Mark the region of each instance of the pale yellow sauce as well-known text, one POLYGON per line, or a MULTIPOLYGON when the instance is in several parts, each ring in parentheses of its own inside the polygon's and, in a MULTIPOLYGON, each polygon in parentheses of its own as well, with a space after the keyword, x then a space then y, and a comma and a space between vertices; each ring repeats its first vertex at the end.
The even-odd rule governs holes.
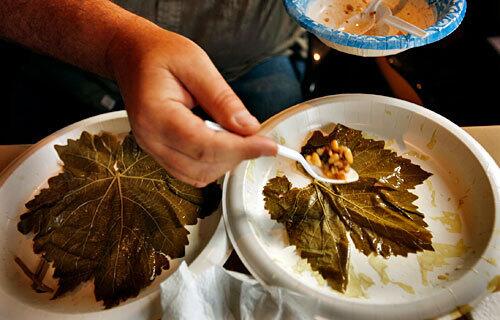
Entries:
POLYGON ((389 276, 386 271, 387 267, 388 267, 384 259, 378 256, 370 254, 368 261, 371 267, 376 271, 384 285, 391 283, 398 286, 405 291, 410 294, 415 294, 415 290, 409 285, 405 283, 391 280, 389 276))
POLYGON ((368 288, 374 285, 374 281, 370 277, 363 273, 356 273, 352 265, 349 268, 349 282, 345 294, 346 296, 358 298, 368 298, 366 291, 368 288))
POLYGON ((427 144, 428 149, 432 150, 436 144, 437 142, 436 136, 437 130, 434 130, 430 139, 428 143, 427 144))
POLYGON ((245 176, 249 181, 254 182, 255 178, 254 179, 254 174, 255 164, 256 166, 255 160, 250 160, 248 164, 245 176))
POLYGON ((488 284, 487 289, 492 292, 499 292, 500 290, 500 275, 496 275, 488 284))
POLYGON ((429 160, 430 157, 426 155, 425 155, 413 150, 406 152, 402 155, 406 155, 414 157, 423 161, 425 161, 429 160))
POLYGON ((422 282, 424 286, 428 285, 428 272, 432 272, 436 268, 448 265, 447 259, 460 257, 464 255, 468 248, 464 243, 463 239, 460 239, 456 245, 439 243, 433 243, 434 251, 423 251, 417 255, 417 260, 419 264, 421 272, 422 282))
POLYGON ((431 205, 434 207, 436 207, 436 192, 430 179, 427 179, 425 182, 431 194, 431 205))
POLYGON ((300 259, 297 263, 294 268, 294 271, 300 274, 306 271, 315 279, 320 286, 323 286, 327 284, 326 280, 324 279, 318 271, 314 271, 309 264, 306 259, 300 259))
POLYGON ((442 211, 443 215, 442 216, 434 217, 431 219, 440 221, 443 225, 445 225, 447 231, 451 233, 461 233, 462 229, 462 224, 461 220, 460 215, 454 212, 446 211, 442 211))
POLYGON ((488 263, 494 266, 497 266, 497 263, 495 258, 488 258, 482 257, 482 259, 483 259, 488 263))

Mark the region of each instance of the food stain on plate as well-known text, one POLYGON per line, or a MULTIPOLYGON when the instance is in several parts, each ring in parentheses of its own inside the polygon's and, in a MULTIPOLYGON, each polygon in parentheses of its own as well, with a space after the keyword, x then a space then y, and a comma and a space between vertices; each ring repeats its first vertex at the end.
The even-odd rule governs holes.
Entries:
POLYGON ((428 273, 433 271, 436 268, 442 267, 448 265, 447 259, 454 258, 459 258, 463 256, 467 251, 469 247, 465 245, 463 239, 460 239, 456 245, 440 243, 433 243, 434 251, 424 251, 417 254, 417 260, 419 264, 421 272, 422 283, 425 287, 429 284, 428 277, 428 273))
POLYGON ((442 215, 437 217, 432 217, 433 220, 437 220, 441 222, 445 227, 448 232, 453 233, 461 233, 462 231, 462 224, 460 215, 454 212, 450 211, 442 211, 442 215))
POLYGON ((430 159, 430 157, 424 154, 418 152, 414 150, 410 150, 410 151, 403 153, 403 155, 411 156, 423 161, 426 161, 430 159))
MULTIPOLYGON (((385 142, 385 146, 384 147, 388 149, 391 149, 392 151, 391 146, 392 148, 395 144, 396 146, 396 140, 394 139, 388 139, 383 142, 385 142)), ((396 150, 392 150, 395 151, 396 151, 396 150)))
POLYGON ((284 145, 286 144, 286 141, 284 137, 280 136, 279 139, 279 144, 284 145))
POLYGON ((492 258, 482 257, 483 260, 491 265, 496 266, 497 266, 497 263, 495 258, 492 258))
POLYGON ((431 179, 427 179, 425 182, 428 188, 430 193, 431 193, 431 203, 432 207, 436 207, 436 192, 431 181, 431 179))
POLYGON ((435 146, 437 142, 436 136, 437 130, 436 128, 433 132, 429 141, 427 144, 427 148, 430 150, 432 150, 435 146))
POLYGON ((282 145, 285 145, 286 143, 286 139, 278 132, 273 132, 272 137, 273 135, 273 140, 282 145))
POLYGON ((381 257, 372 254, 368 257, 368 261, 371 267, 376 271, 380 278, 383 284, 386 285, 391 283, 399 287, 405 291, 410 294, 415 294, 415 290, 409 285, 405 283, 391 280, 386 270, 388 266, 385 260, 381 257))
POLYGON ((254 178, 255 160, 249 160, 247 168, 245 177, 248 179, 252 182, 256 181, 254 179, 254 178))
POLYGON ((327 284, 326 280, 323 278, 319 272, 312 269, 310 265, 307 261, 306 259, 299 259, 293 270, 298 273, 301 274, 305 272, 309 273, 316 281, 320 286, 326 286, 327 284))
POLYGON ((285 175, 285 173, 281 168, 277 168, 276 171, 276 176, 281 176, 285 175))
POLYGON ((368 298, 366 290, 374 285, 374 281, 367 275, 361 272, 357 273, 351 263, 349 267, 349 282, 346 290, 345 295, 349 297, 362 298, 368 298))
POLYGON ((499 292, 500 290, 500 275, 498 275, 496 276, 490 280, 488 284, 487 289, 493 293, 495 292, 499 292))
POLYGON ((467 189, 464 195, 458 199, 458 203, 457 207, 459 208, 463 206, 465 202, 465 200, 468 196, 467 194, 470 190, 471 189, 467 189))
POLYGON ((453 319, 457 318, 458 319, 463 317, 469 314, 473 309, 470 305, 466 304, 458 306, 457 306, 456 310, 452 313, 450 315, 453 319))
POLYGON ((441 274, 437 276, 438 281, 439 280, 443 280, 444 281, 449 279, 449 273, 443 273, 445 274, 441 274))

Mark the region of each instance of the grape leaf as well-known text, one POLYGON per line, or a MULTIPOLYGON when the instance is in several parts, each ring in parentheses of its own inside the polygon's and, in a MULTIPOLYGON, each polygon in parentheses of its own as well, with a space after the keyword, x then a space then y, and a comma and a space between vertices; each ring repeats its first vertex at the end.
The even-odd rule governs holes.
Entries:
POLYGON ((427 179, 431 174, 393 152, 384 148, 385 142, 363 138, 361 132, 338 124, 328 136, 316 130, 301 150, 302 155, 310 154, 318 148, 327 145, 334 139, 350 148, 354 157, 353 168, 360 174, 360 180, 354 183, 339 185, 332 185, 314 181, 304 188, 293 188, 287 177, 276 177, 268 181, 264 189, 265 208, 269 211, 271 218, 285 225, 291 244, 296 246, 301 256, 311 264, 312 269, 318 271, 327 281, 331 287, 341 292, 345 291, 348 281, 349 246, 347 237, 348 233, 356 248, 366 255, 372 253, 388 257, 392 255, 406 256, 410 253, 426 250, 433 250, 430 231, 426 229, 427 225, 423 219, 423 215, 413 203, 418 197, 408 191, 427 179))
POLYGON ((66 146, 54 146, 64 164, 62 173, 49 179, 49 187, 43 190, 26 204, 28 211, 21 216, 17 229, 24 234, 34 232, 34 252, 43 254, 46 259, 53 262, 54 277, 58 279, 58 288, 53 298, 75 289, 79 284, 94 279, 96 301, 103 301, 107 309, 131 297, 137 296, 140 290, 149 285, 162 270, 169 268, 169 259, 184 257, 188 232, 183 226, 196 224, 198 218, 204 218, 215 210, 220 200, 220 188, 214 184, 198 189, 174 179, 158 164, 137 145, 132 135, 128 135, 121 145, 115 136, 105 133, 97 137, 84 131, 78 140, 69 140, 66 146))
POLYGON ((320 272, 334 289, 343 291, 347 282, 348 242, 346 230, 338 215, 331 211, 335 210, 326 199, 318 184, 313 183, 304 188, 291 188, 291 184, 286 177, 275 177, 269 181, 264 190, 266 208, 270 213, 272 218, 285 224, 290 241, 300 249, 302 258, 307 258, 313 269, 320 272))

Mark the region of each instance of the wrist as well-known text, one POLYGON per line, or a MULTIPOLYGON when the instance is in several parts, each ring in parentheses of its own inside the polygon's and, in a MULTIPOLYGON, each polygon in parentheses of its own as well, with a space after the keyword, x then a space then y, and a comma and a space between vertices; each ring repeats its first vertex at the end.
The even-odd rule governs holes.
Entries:
POLYGON ((160 28, 151 22, 132 13, 131 16, 120 24, 110 41, 107 47, 105 57, 105 65, 108 73, 114 80, 119 81, 123 71, 136 66, 141 61, 141 57, 148 51, 143 47, 147 46, 148 38, 160 28))

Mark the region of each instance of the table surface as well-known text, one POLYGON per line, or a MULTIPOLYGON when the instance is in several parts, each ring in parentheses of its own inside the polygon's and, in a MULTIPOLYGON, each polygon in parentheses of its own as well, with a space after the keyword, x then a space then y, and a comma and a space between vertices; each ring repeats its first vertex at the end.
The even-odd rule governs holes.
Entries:
MULTIPOLYGON (((486 149, 495 160, 500 167, 500 125, 496 125, 494 126, 486 126, 466 127, 462 128, 469 133, 473 137, 486 149)), ((500 314, 500 291, 489 296, 479 303, 473 311, 469 314, 463 317, 464 319, 493 320, 500 314)), ((28 149, 31 145, 0 145, 0 172, 6 167, 18 156, 24 151, 28 149)), ((225 266, 232 270, 241 271, 245 271, 243 266, 234 252, 233 252, 225 266)))

